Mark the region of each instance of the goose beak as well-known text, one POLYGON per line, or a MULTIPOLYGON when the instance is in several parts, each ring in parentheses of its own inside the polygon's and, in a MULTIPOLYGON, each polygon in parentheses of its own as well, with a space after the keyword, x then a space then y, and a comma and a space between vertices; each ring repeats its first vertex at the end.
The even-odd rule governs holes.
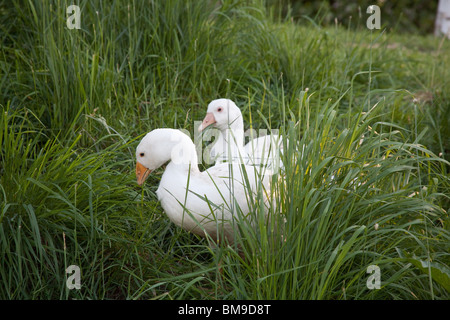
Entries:
POLYGON ((207 127, 215 123, 216 123, 215 117, 214 117, 213 113, 207 113, 201 124, 198 129, 199 132, 201 132, 207 127))
POLYGON ((142 163, 137 162, 136 165, 136 176, 138 185, 140 185, 141 186, 147 178, 151 172, 152 171, 141 164, 142 163))

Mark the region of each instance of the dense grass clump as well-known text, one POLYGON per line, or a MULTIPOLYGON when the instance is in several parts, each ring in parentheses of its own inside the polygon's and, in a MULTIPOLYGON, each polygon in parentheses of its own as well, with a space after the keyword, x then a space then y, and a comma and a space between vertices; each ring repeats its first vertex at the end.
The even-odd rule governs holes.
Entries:
MULTIPOLYGON (((81 1, 81 30, 66 27, 68 1, 15 1, 0 4, 1 49, 0 61, 0 297, 4 299, 437 299, 450 298, 449 244, 450 168, 449 84, 450 46, 446 39, 398 35, 388 29, 368 31, 364 25, 354 31, 338 23, 333 27, 323 27, 310 18, 294 22, 287 13, 283 19, 273 19, 278 13, 260 1, 81 1), (284 138, 283 169, 273 179, 274 197, 270 207, 276 223, 268 225, 259 221, 254 229, 242 223, 236 246, 210 247, 209 242, 174 226, 167 218, 154 195, 163 169, 155 171, 142 188, 136 185, 134 176, 135 148, 145 132, 162 127, 185 129, 193 137, 210 101, 220 97, 233 99, 242 110, 246 129, 276 129, 284 138), (66 285, 68 266, 80 266, 82 289, 70 290, 66 285), (381 268, 381 288, 372 290, 367 287, 369 265, 381 268)), ((260 211, 260 199, 254 199, 254 215, 260 211)), ((208 146, 200 136, 199 148, 208 146)))

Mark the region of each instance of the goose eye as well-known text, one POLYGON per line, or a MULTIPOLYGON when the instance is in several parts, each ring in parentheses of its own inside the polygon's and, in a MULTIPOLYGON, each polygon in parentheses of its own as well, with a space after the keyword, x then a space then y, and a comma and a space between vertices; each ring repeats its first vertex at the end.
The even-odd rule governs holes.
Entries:
POLYGON ((222 110, 222 108, 220 107, 216 110, 219 112, 223 111, 222 110))
POLYGON ((140 153, 140 155, 142 158, 145 154, 144 153, 140 153))

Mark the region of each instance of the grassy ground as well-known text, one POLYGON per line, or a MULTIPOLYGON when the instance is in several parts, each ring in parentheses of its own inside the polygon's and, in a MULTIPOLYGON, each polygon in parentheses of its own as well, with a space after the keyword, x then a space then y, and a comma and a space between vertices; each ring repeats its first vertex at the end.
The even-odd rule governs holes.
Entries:
POLYGON ((198 1, 81 1, 81 30, 66 28, 66 1, 13 1, 1 3, 0 95, 0 297, 4 299, 342 299, 448 299, 450 295, 449 247, 450 161, 450 42, 441 38, 397 35, 390 29, 367 31, 364 18, 356 31, 344 26, 322 27, 312 19, 296 25, 289 19, 273 19, 272 11, 256 1, 224 1, 223 5, 198 1), (219 97, 231 98, 241 107, 246 127, 278 129, 299 147, 289 148, 283 158, 286 168, 275 209, 287 221, 283 242, 269 241, 263 225, 255 230, 243 230, 244 259, 231 247, 210 250, 207 241, 175 227, 164 214, 155 196, 162 169, 152 175, 141 189, 134 178, 135 148, 142 135, 157 127, 185 128, 194 136, 196 129, 194 122, 203 119, 208 102, 219 97), (81 268, 81 290, 68 290, 65 269, 72 264, 81 268), (367 286, 369 265, 380 267, 381 289, 370 290, 367 286))

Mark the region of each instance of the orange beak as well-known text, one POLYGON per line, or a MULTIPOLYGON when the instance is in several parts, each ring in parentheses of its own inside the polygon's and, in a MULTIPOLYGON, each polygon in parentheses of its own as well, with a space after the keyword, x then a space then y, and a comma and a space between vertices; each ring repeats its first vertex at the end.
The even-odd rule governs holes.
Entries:
POLYGON ((138 185, 140 185, 141 186, 147 178, 151 172, 152 171, 145 167, 140 163, 138 161, 136 164, 136 176, 138 185))
POLYGON ((213 113, 207 113, 201 124, 198 129, 199 132, 201 132, 207 127, 215 123, 216 121, 214 117, 213 113))

